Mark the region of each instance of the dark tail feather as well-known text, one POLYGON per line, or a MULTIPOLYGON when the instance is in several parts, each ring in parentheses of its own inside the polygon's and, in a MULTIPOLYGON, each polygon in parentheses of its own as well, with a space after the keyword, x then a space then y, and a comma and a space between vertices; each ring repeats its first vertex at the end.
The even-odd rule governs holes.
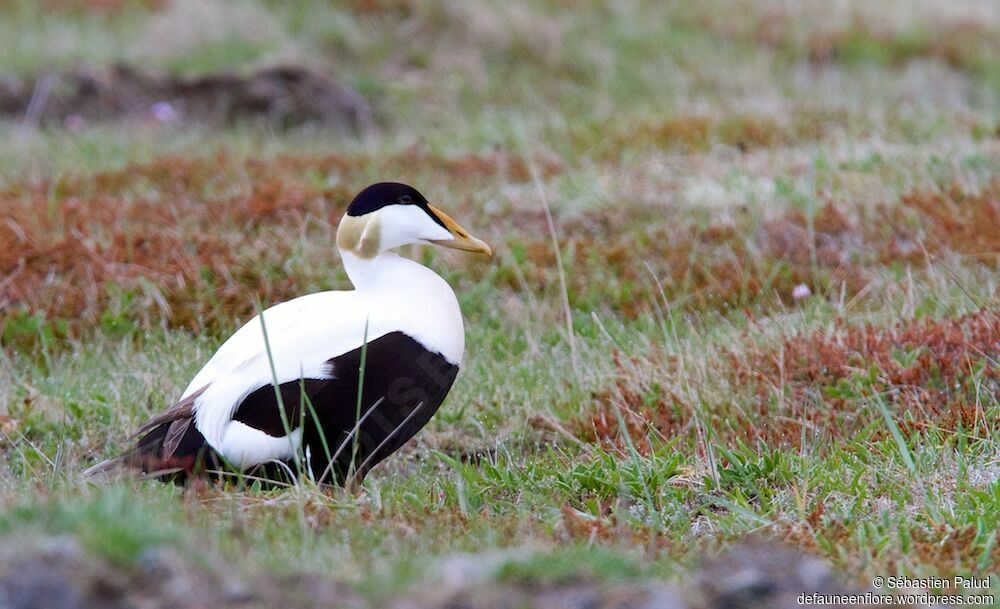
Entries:
POLYGON ((119 456, 99 462, 83 471, 83 476, 87 479, 93 481, 105 481, 114 477, 116 473, 120 472, 126 469, 125 460, 124 456, 119 456))
POLYGON ((145 432, 132 447, 119 456, 96 464, 83 472, 84 476, 92 480, 105 480, 125 471, 140 478, 183 479, 203 471, 217 468, 220 460, 188 416, 160 422, 145 432))

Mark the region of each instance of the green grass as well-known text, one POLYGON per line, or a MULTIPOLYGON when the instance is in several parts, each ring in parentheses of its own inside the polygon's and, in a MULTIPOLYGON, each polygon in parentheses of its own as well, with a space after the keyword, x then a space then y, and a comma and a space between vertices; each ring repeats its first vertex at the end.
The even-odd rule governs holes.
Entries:
POLYGON ((224 562, 237 573, 314 571, 348 584, 376 602, 434 586, 437 568, 458 556, 498 581, 541 587, 583 580, 681 579, 706 556, 750 535, 770 535, 825 558, 862 586, 874 575, 940 576, 998 571, 1000 521, 1000 345, 959 324, 968 345, 943 338, 958 319, 996 320, 1000 305, 995 215, 1000 165, 995 135, 1000 98, 989 39, 1000 27, 985 3, 963 3, 976 25, 922 2, 907 19, 859 3, 853 22, 822 11, 767 4, 782 34, 748 26, 762 18, 750 4, 593 2, 568 12, 555 5, 382 2, 383 14, 316 2, 224 5, 202 19, 234 26, 199 29, 188 45, 171 44, 168 35, 198 8, 187 1, 157 11, 133 2, 107 14, 76 8, 46 13, 18 1, 0 19, 0 37, 9 42, 0 71, 27 75, 42 67, 134 62, 183 74, 298 61, 333 71, 374 101, 379 133, 363 139, 315 130, 87 125, 81 133, 0 125, 0 237, 19 240, 0 254, 0 337, 0 535, 31 545, 51 536, 73 536, 87 552, 128 571, 147 548, 170 545, 192 561, 224 562), (333 224, 352 192, 378 178, 409 180, 497 250, 489 264, 435 251, 410 251, 454 285, 467 322, 467 357, 447 403, 409 447, 373 471, 358 494, 312 487, 176 489, 152 482, 94 485, 81 479, 82 468, 123 448, 126 433, 173 400, 218 345, 255 307, 308 291, 347 287, 333 248, 333 224), (8 288, 26 280, 18 250, 46 263, 28 294, 8 288), (924 27, 940 21, 967 38, 956 47, 924 27), (873 347, 836 351, 867 325, 873 347), (796 285, 808 284, 812 296, 792 298, 796 285))

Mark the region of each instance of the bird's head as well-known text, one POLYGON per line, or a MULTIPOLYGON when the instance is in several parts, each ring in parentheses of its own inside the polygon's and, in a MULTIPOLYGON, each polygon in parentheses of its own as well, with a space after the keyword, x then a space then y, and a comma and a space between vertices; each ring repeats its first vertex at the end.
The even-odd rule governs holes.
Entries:
POLYGON ((491 256, 493 251, 486 243, 472 236, 449 216, 428 202, 424 196, 414 188, 405 184, 390 182, 383 182, 368 186, 355 197, 341 221, 337 233, 337 246, 342 251, 347 251, 361 258, 372 258, 385 251, 407 244, 435 244, 454 249, 481 253, 491 256))

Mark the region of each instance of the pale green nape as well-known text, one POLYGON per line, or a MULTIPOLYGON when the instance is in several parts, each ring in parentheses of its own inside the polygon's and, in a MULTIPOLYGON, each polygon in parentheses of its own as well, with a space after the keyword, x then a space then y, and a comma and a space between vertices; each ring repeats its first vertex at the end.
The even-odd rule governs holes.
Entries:
POLYGON ((350 252, 363 259, 372 259, 380 252, 380 223, 377 215, 371 214, 358 217, 345 215, 340 222, 337 233, 337 245, 340 250, 350 252))

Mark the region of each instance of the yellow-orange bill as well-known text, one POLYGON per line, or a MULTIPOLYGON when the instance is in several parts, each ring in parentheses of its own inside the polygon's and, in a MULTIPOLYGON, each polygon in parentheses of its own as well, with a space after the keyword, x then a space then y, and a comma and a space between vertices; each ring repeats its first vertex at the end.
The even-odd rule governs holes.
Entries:
POLYGON ((474 237, 444 212, 432 205, 428 205, 429 209, 438 217, 447 229, 454 237, 455 239, 435 240, 434 243, 441 246, 459 250, 482 253, 488 256, 492 256, 492 250, 489 245, 479 239, 474 237))

